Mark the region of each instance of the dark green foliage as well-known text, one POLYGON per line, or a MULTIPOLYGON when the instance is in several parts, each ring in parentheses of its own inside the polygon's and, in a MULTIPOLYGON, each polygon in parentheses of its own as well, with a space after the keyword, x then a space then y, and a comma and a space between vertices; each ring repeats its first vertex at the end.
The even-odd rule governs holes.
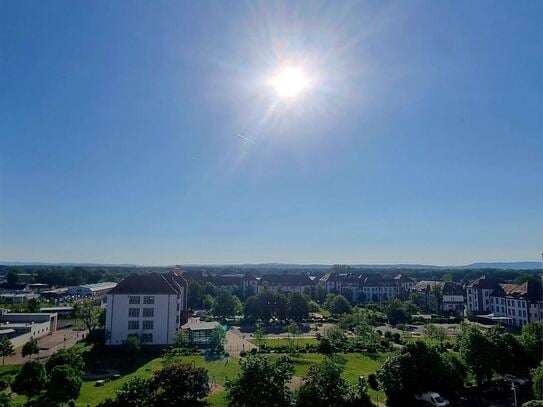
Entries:
POLYGON ((130 334, 124 342, 123 345, 126 352, 131 353, 136 353, 140 351, 141 347, 141 340, 138 334, 130 334))
POLYGON ((80 372, 75 370, 70 365, 60 365, 52 368, 48 382, 46 386, 46 393, 49 399, 64 403, 72 399, 76 400, 79 395, 82 383, 80 372))
POLYGON ((276 362, 262 356, 252 355, 248 355, 247 358, 240 361, 240 371, 236 379, 226 381, 226 395, 229 407, 285 407, 290 406, 292 397, 291 393, 287 386, 292 376, 293 370, 293 363, 288 357, 281 357, 276 362))
POLYGON ((283 321, 286 319, 287 313, 287 298, 285 295, 267 290, 263 290, 256 295, 248 298, 245 303, 244 315, 247 320, 251 321, 262 320, 265 324, 273 317, 283 321))
POLYGON ((75 318, 83 323, 88 332, 91 333, 96 329, 100 327, 104 320, 103 321, 102 315, 104 311, 101 307, 96 304, 94 300, 89 298, 75 302, 73 306, 73 313, 75 318))
POLYGON ((336 315, 350 314, 352 311, 351 305, 343 295, 339 294, 329 294, 326 298, 323 307, 328 310, 331 314, 336 315))
POLYGON ((290 292, 287 297, 287 317, 296 321, 301 321, 306 318, 307 318, 310 310, 309 302, 306 296, 297 292, 290 292))
POLYGON ((542 361, 543 355, 542 349, 543 349, 543 321, 535 321, 524 325, 521 332, 521 341, 526 351, 530 366, 535 367, 542 361))
POLYGON ((167 366, 155 373, 150 381, 149 388, 151 395, 151 404, 158 407, 195 406, 207 404, 201 400, 207 396, 209 392, 208 374, 206 369, 186 364, 180 363, 167 366))
POLYGON ((537 368, 533 369, 531 373, 532 375, 532 391, 535 398, 539 400, 543 400, 543 361, 537 368))
POLYGON ((2 365, 4 365, 5 359, 5 357, 7 357, 15 355, 15 351, 12 344, 10 340, 6 338, 0 340, 0 355, 2 358, 2 365))
POLYGON ((473 325, 464 325, 457 341, 459 351, 466 364, 475 377, 478 384, 491 378, 497 362, 494 344, 479 328, 473 325))
POLYGON ((18 279, 18 274, 12 271, 11 271, 6 275, 6 279, 8 286, 8 287, 12 287, 16 284, 17 284, 19 277, 18 279))
POLYGON ((427 346, 424 342, 418 342, 407 344, 400 352, 388 357, 378 371, 377 376, 378 380, 386 394, 389 404, 393 406, 409 405, 413 400, 415 393, 431 390, 449 395, 461 389, 466 377, 466 369, 460 360, 449 354, 442 355, 436 348, 427 346))
POLYGON ((320 338, 319 343, 319 352, 324 354, 329 355, 334 353, 343 351, 346 343, 346 339, 343 331, 339 328, 335 327, 331 327, 326 331, 324 336, 320 338))
POLYGON ((227 290, 221 289, 218 294, 216 299, 215 299, 212 311, 214 315, 221 318, 233 317, 241 312, 241 304, 238 298, 233 295, 227 290))
POLYGON ((0 407, 12 407, 14 404, 9 394, 1 393, 0 396, 0 407))
POLYGON ((149 407, 151 402, 150 381, 139 377, 134 377, 123 385, 116 393, 115 399, 109 399, 99 404, 98 407, 149 407))
POLYGON ((224 348, 226 337, 226 333, 223 327, 221 326, 216 326, 211 333, 210 342, 212 350, 216 351, 217 352, 221 352, 225 349, 224 348))
POLYGON ((85 365, 83 358, 76 352, 72 349, 61 349, 52 355, 45 363, 46 370, 50 374, 55 367, 63 365, 67 365, 71 367, 77 374, 81 375, 84 373, 85 365))
POLYGON ((372 373, 368 375, 368 384, 372 390, 379 390, 379 382, 378 382, 376 374, 372 373))
POLYGON ((39 352, 39 346, 37 341, 35 338, 31 338, 28 342, 23 345, 22 350, 22 356, 24 357, 28 356, 31 358, 33 354, 38 354, 39 352))
POLYGON ((296 396, 296 406, 301 407, 307 406, 318 407, 335 407, 368 406, 372 405, 366 392, 366 383, 364 379, 358 389, 352 386, 343 378, 342 374, 344 369, 341 365, 330 358, 326 358, 320 365, 310 367, 309 371, 303 383, 299 389, 296 396))
POLYGON ((403 324, 407 323, 411 321, 411 315, 407 309, 407 308, 402 302, 398 301, 394 301, 388 305, 386 312, 388 323, 393 326, 395 326, 399 324, 403 324))
POLYGON ((29 399, 39 394, 43 389, 47 381, 47 374, 44 365, 38 361, 30 360, 24 364, 19 372, 11 385, 12 390, 18 394, 26 395, 29 399))

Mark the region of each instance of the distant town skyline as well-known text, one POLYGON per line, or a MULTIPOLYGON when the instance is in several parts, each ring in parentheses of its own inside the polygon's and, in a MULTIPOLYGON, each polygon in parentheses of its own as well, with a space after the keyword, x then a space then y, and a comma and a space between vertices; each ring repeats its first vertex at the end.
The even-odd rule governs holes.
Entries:
POLYGON ((484 261, 540 261, 543 244, 543 71, 542 2, 426 2, 421 6, 406 2, 200 2, 73 2, 63 0, 52 2, 0 2, 0 261, 157 264, 321 263, 461 265, 484 261))

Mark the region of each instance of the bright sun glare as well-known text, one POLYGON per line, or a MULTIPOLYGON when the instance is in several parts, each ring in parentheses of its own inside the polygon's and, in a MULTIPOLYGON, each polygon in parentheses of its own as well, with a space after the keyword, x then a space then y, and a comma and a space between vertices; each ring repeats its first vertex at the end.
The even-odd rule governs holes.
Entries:
POLYGON ((297 96, 309 87, 309 80, 306 74, 302 69, 295 67, 286 67, 279 70, 270 80, 270 84, 278 95, 283 98, 291 98, 297 96))

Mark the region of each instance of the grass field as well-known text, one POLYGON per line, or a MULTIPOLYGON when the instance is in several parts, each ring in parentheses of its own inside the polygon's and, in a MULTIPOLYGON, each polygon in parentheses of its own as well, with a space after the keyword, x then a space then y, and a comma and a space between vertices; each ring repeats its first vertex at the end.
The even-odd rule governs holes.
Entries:
MULTIPOLYGON (((268 338, 264 340, 266 347, 271 349, 279 347, 286 347, 290 346, 291 340, 287 338, 268 338)), ((318 340, 315 338, 298 338, 294 340, 295 347, 299 348, 303 348, 307 344, 314 345, 318 345, 318 340)), ((249 341, 256 344, 256 340, 252 339, 249 341)))
MULTIPOLYGON (((86 358, 102 368, 117 370, 123 375, 120 379, 106 382, 105 386, 95 387, 95 380, 84 380, 79 398, 76 402, 77 407, 95 406, 105 399, 114 397, 116 392, 124 383, 137 376, 146 378, 150 377, 155 370, 161 369, 164 365, 164 360, 159 354, 150 352, 142 352, 131 357, 121 353, 108 352, 99 356, 91 353, 86 354, 86 358)), ((228 378, 234 378, 239 371, 239 359, 234 357, 218 360, 207 360, 201 356, 180 356, 175 359, 181 362, 192 364, 198 367, 205 367, 208 371, 210 383, 223 386, 228 378)), ((366 376, 371 373, 375 373, 385 358, 385 354, 371 355, 350 353, 339 355, 345 366, 344 376, 351 384, 356 384, 360 375, 366 376)), ((312 353, 292 356, 295 365, 294 370, 294 376, 305 377, 311 365, 319 363, 323 360, 323 355, 312 353)), ((227 405, 224 392, 220 391, 209 395, 208 400, 212 406, 223 407, 227 405)), ((0 377, 13 376, 18 372, 19 366, 0 367, 0 377)), ((384 401, 384 393, 369 390, 369 394, 373 400, 384 401)), ((15 399, 16 405, 23 405, 27 398, 22 396, 15 399)), ((279 358, 280 354, 271 354, 267 356, 273 359, 279 358)), ((84 352, 90 349, 80 349, 84 352)))
MULTIPOLYGON (((127 381, 136 376, 145 377, 150 377, 153 371, 163 367, 163 359, 159 357, 150 360, 142 365, 137 369, 117 380, 108 382, 103 387, 94 387, 94 380, 84 382, 80 396, 75 404, 81 407, 94 406, 109 397, 113 397, 116 391, 127 381)), ((199 367, 205 367, 208 371, 210 381, 223 386, 227 378, 234 378, 239 370, 239 360, 231 357, 227 364, 225 360, 209 361, 200 356, 183 356, 178 358, 179 361, 193 364, 199 367)), ((340 354, 345 363, 345 377, 351 384, 356 384, 360 375, 366 375, 376 372, 386 355, 381 354, 370 356, 359 354, 340 354)), ((295 365, 294 375, 301 377, 305 376, 311 365, 321 362, 324 357, 320 354, 301 354, 293 358, 295 365)), ((210 394, 208 401, 214 406, 227 406, 224 392, 210 394)), ((372 399, 384 401, 384 393, 371 390, 369 392, 372 399)), ((278 358, 279 354, 273 354, 268 356, 274 359, 278 358)))

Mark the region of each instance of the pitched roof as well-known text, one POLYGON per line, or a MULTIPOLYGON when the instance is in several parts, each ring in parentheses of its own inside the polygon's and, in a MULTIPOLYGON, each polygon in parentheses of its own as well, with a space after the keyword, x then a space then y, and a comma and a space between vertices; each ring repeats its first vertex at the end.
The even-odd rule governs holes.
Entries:
POLYGON ((485 275, 471 282, 466 286, 469 288, 490 289, 494 289, 498 287, 498 282, 497 280, 493 278, 489 278, 485 275))
POLYGON ((414 283, 415 281, 414 279, 410 277, 400 273, 394 277, 394 280, 398 282, 410 282, 414 283))
POLYGON ((269 274, 261 276, 260 282, 266 282, 273 285, 278 285, 295 286, 314 285, 315 281, 308 276, 303 274, 269 274))
POLYGON ((530 301, 541 301, 541 288, 533 284, 529 284, 529 282, 526 282, 522 284, 499 284, 499 288, 493 292, 492 296, 505 297, 505 296, 510 297, 518 298, 530 301))
POLYGON ((143 274, 131 274, 110 291, 113 294, 177 294, 178 292, 167 280, 166 276, 153 272, 155 273, 143 274))

